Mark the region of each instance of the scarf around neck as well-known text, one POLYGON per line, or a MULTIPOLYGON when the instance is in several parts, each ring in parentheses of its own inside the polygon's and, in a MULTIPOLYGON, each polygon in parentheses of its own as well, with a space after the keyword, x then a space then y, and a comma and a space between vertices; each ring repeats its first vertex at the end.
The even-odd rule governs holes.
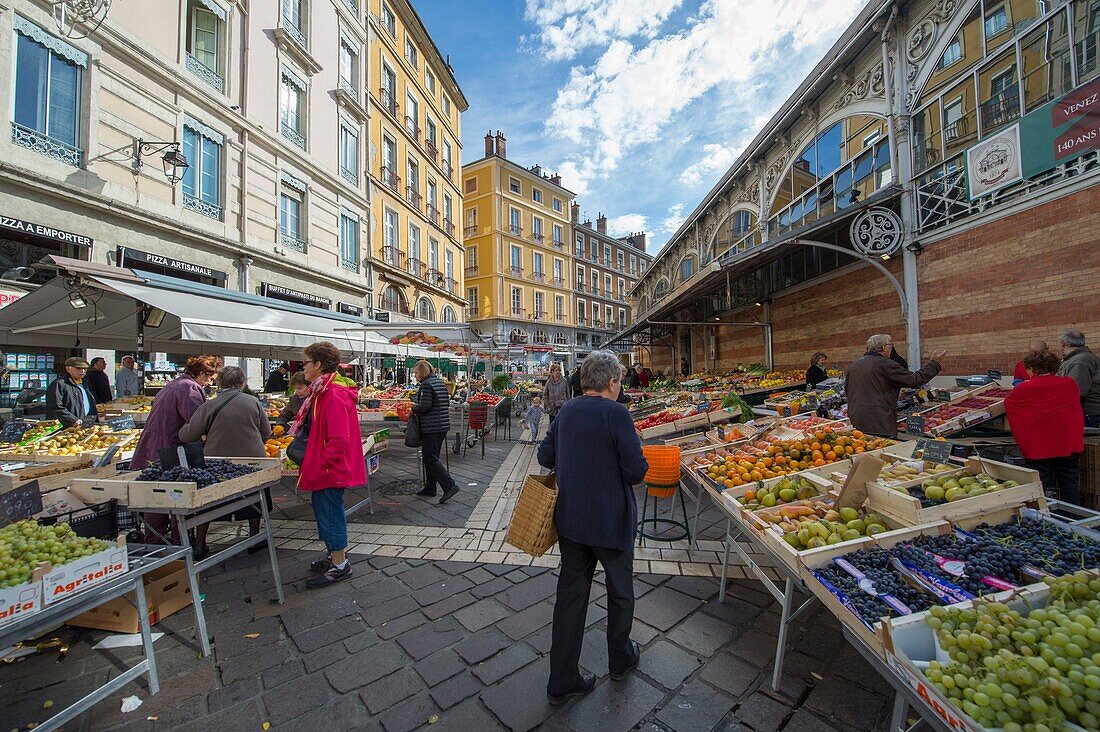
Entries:
POLYGON ((313 380, 309 385, 309 392, 293 421, 290 428, 290 432, 293 436, 298 434, 314 399, 328 387, 336 376, 335 372, 330 374, 325 374, 313 380))

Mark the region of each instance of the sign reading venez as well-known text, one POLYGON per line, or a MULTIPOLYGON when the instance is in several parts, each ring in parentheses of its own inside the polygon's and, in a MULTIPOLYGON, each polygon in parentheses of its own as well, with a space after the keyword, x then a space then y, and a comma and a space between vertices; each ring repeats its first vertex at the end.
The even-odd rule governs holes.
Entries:
POLYGON ((85 247, 93 247, 93 239, 88 237, 42 225, 0 215, 0 229, 20 233, 64 243, 85 247))
POLYGON ((119 247, 119 262, 120 266, 149 271, 162 272, 173 276, 182 275, 189 279, 198 278, 205 278, 213 280, 224 286, 228 279, 228 273, 199 265, 171 258, 126 247, 119 247))
POLYGON ((305 305, 322 309, 331 309, 332 302, 330 299, 304 292, 298 291, 267 283, 262 283, 261 288, 261 295, 273 298, 305 305))

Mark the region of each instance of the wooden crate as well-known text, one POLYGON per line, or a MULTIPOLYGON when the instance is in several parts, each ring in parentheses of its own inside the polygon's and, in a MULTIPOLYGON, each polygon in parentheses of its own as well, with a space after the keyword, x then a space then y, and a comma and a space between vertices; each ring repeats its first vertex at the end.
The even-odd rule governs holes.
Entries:
MULTIPOLYGON (((961 476, 984 472, 1000 480, 1015 480, 1021 485, 926 508, 921 506, 920 500, 906 493, 887 487, 876 481, 868 484, 868 506, 876 512, 910 526, 941 520, 955 520, 983 514, 1003 508, 1023 505, 1043 499, 1043 490, 1036 471, 990 460, 971 458, 964 467, 936 474, 942 476, 961 476)), ((896 484, 903 489, 920 486, 924 478, 896 484)))
POLYGON ((36 468, 30 468, 14 473, 0 473, 0 491, 6 491, 12 488, 18 487, 31 480, 36 480, 42 493, 65 488, 69 486, 73 480, 107 478, 118 475, 117 471, 113 465, 101 467, 92 467, 90 459, 76 461, 81 467, 73 467, 59 473, 49 473, 53 466, 44 466, 36 468))
POLYGON ((192 509, 225 499, 254 487, 278 481, 281 476, 281 460, 277 458, 218 458, 259 468, 256 472, 199 489, 196 483, 144 481, 137 480, 140 472, 124 473, 113 479, 74 480, 71 489, 74 495, 87 503, 104 501, 113 498, 133 508, 159 508, 192 509))
POLYGON ((859 550, 879 547, 886 549, 921 535, 946 535, 952 532, 951 525, 941 521, 870 537, 802 552, 799 560, 798 569, 802 582, 819 600, 834 615, 880 657, 885 658, 884 648, 883 623, 879 621, 870 627, 842 602, 840 598, 819 581, 814 572, 831 563, 834 558, 859 550))
POLYGON ((1085 440, 1085 448, 1080 458, 1080 480, 1081 506, 1095 510, 1100 510, 1100 437, 1087 436, 1085 440))

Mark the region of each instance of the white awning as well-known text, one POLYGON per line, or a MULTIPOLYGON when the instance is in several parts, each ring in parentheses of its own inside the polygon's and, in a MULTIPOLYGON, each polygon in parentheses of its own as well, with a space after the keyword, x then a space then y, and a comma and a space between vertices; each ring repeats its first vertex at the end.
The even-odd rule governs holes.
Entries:
MULTIPOLYGON (((362 353, 405 354, 408 349, 390 344, 386 338, 370 330, 347 331, 366 325, 358 318, 172 278, 118 268, 117 275, 100 267, 71 265, 82 272, 84 308, 73 308, 68 278, 60 276, 0 311, 0 343, 17 345, 133 350, 136 345, 138 318, 144 304, 165 312, 159 326, 145 325, 145 352, 195 353, 224 351, 221 355, 292 359, 300 356, 303 347, 320 340, 330 341, 351 358, 362 353)), ((412 355, 427 355, 428 351, 414 348, 412 355)))

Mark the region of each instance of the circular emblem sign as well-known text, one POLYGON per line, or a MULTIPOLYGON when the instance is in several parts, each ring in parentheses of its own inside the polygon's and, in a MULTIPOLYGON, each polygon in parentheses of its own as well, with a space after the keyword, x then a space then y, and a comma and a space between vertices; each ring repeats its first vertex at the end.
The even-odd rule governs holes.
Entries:
POLYGON ((880 207, 873 207, 863 212, 854 219, 850 227, 851 242, 856 251, 868 256, 892 255, 901 248, 903 237, 903 224, 899 216, 891 210, 880 207))

